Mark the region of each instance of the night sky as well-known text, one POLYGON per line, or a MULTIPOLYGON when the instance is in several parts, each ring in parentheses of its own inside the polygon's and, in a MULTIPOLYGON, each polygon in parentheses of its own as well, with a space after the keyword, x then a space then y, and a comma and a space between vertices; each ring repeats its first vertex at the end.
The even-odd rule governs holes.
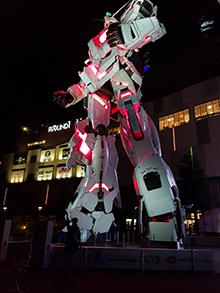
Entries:
MULTIPOLYGON (((42 122, 54 115, 60 124, 65 116, 69 118, 73 117, 86 116, 86 112, 82 108, 82 103, 68 109, 64 109, 55 104, 52 99, 53 92, 59 89, 66 90, 71 84, 79 82, 78 71, 83 70, 83 62, 88 58, 87 51, 87 42, 104 28, 102 20, 107 11, 114 13, 126 2, 122 0, 104 1, 97 0, 87 1, 53 0, 23 1, 2 0, 0 5, 0 9, 1 75, 1 111, 0 116, 1 138, 0 156, 4 153, 13 152, 14 137, 21 127, 38 121, 42 122)), ((162 39, 153 44, 151 63, 152 68, 159 68, 159 65, 180 55, 191 47, 202 42, 199 30, 199 19, 207 2, 215 13, 220 6, 216 0, 196 0, 186 1, 158 0, 152 2, 158 5, 158 18, 166 27, 167 33, 162 39)))

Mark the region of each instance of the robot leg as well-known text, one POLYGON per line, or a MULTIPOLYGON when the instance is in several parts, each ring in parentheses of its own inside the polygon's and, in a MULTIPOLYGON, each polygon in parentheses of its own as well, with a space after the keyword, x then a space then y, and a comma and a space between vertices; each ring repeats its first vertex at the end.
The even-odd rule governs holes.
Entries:
POLYGON ((149 233, 152 246, 157 245, 172 247, 177 247, 178 242, 182 240, 182 232, 181 217, 176 215, 180 213, 178 189, 172 173, 170 169, 161 157, 161 152, 159 138, 154 124, 139 102, 140 98, 135 91, 131 80, 125 76, 122 71, 120 75, 116 76, 113 82, 113 89, 118 99, 120 128, 121 128, 121 138, 126 152, 134 167, 134 172, 133 179, 134 185, 138 199, 143 199, 144 204, 147 212, 149 233), (126 89, 122 87, 123 83, 126 85, 126 81, 128 85, 126 89), (122 82, 117 81, 119 76, 122 82))

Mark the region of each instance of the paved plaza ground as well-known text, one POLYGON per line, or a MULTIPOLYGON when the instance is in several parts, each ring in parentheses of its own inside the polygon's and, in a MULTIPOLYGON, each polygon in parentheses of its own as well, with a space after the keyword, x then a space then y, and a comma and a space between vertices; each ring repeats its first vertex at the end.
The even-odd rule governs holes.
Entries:
MULTIPOLYGON (((67 276, 63 268, 33 269, 29 268, 28 260, 16 264, 21 267, 26 267, 25 273, 22 277, 18 277, 18 284, 20 292, 35 293, 58 293, 71 292, 84 293, 88 292, 95 293, 113 293, 150 292, 155 293, 159 292, 170 293, 198 293, 215 293, 220 292, 220 248, 216 247, 204 247, 212 250, 214 265, 214 272, 199 272, 161 271, 146 271, 142 274, 141 270, 113 270, 105 269, 101 270, 97 269, 88 269, 84 271, 81 269, 73 269, 73 273, 69 276, 67 276)), ((198 248, 200 247, 186 247, 188 248, 198 248)), ((1 293, 9 292, 11 291, 2 291, 1 293)))

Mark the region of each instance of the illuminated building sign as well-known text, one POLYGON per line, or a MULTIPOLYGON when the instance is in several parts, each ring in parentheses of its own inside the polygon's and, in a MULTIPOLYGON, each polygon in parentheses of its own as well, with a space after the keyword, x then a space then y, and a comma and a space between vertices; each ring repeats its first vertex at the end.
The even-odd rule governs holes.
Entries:
POLYGON ((72 169, 68 170, 66 166, 64 165, 60 166, 57 167, 56 178, 59 179, 71 178, 72 176, 72 169))
POLYGON ((62 156, 62 158, 67 158, 70 152, 70 150, 68 149, 63 149, 62 156))
POLYGON ((48 149, 50 150, 45 150, 41 151, 41 153, 40 162, 44 162, 53 161, 54 159, 55 153, 55 149, 48 149))
POLYGON ((38 173, 38 181, 46 180, 50 180, 52 179, 53 171, 53 167, 45 167, 43 168, 39 168, 38 173))
POLYGON ((13 183, 19 183, 23 182, 24 178, 24 170, 14 170, 13 172, 12 170, 11 178, 10 182, 13 183))
POLYGON ((42 141, 30 143, 27 144, 28 147, 33 147, 45 144, 46 141, 44 140, 42 141))
POLYGON ((59 160, 67 159, 69 154, 70 150, 67 146, 63 147, 60 147, 59 150, 59 160))
POLYGON ((71 124, 71 121, 69 121, 66 123, 57 125, 49 126, 48 128, 48 132, 54 132, 67 129, 70 128, 71 124))
POLYGON ((27 154, 15 154, 14 156, 14 160, 13 165, 19 165, 26 164, 27 158, 27 154))

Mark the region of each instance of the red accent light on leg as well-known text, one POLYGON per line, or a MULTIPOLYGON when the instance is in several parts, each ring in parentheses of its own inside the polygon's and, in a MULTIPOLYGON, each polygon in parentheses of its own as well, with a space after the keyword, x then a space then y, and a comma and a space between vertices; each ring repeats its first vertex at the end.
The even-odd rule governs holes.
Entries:
POLYGON ((162 215, 153 217, 153 222, 169 222, 170 220, 170 214, 166 214, 162 215))
POLYGON ((100 184, 98 183, 94 184, 89 190, 90 193, 91 191, 91 194, 94 190, 99 188, 100 184))
POLYGON ((76 133, 78 137, 79 138, 81 139, 81 143, 79 147, 79 151, 85 156, 85 158, 89 160, 90 163, 92 160, 92 151, 85 141, 87 137, 87 133, 82 134, 78 129, 76 129, 76 133))
MULTIPOLYGON (((89 190, 89 192, 91 192, 92 193, 95 189, 99 189, 100 188, 100 184, 99 183, 95 183, 89 190)), ((101 186, 101 188, 107 190, 105 191, 109 192, 109 190, 108 186, 104 183, 102 183, 101 186)))

